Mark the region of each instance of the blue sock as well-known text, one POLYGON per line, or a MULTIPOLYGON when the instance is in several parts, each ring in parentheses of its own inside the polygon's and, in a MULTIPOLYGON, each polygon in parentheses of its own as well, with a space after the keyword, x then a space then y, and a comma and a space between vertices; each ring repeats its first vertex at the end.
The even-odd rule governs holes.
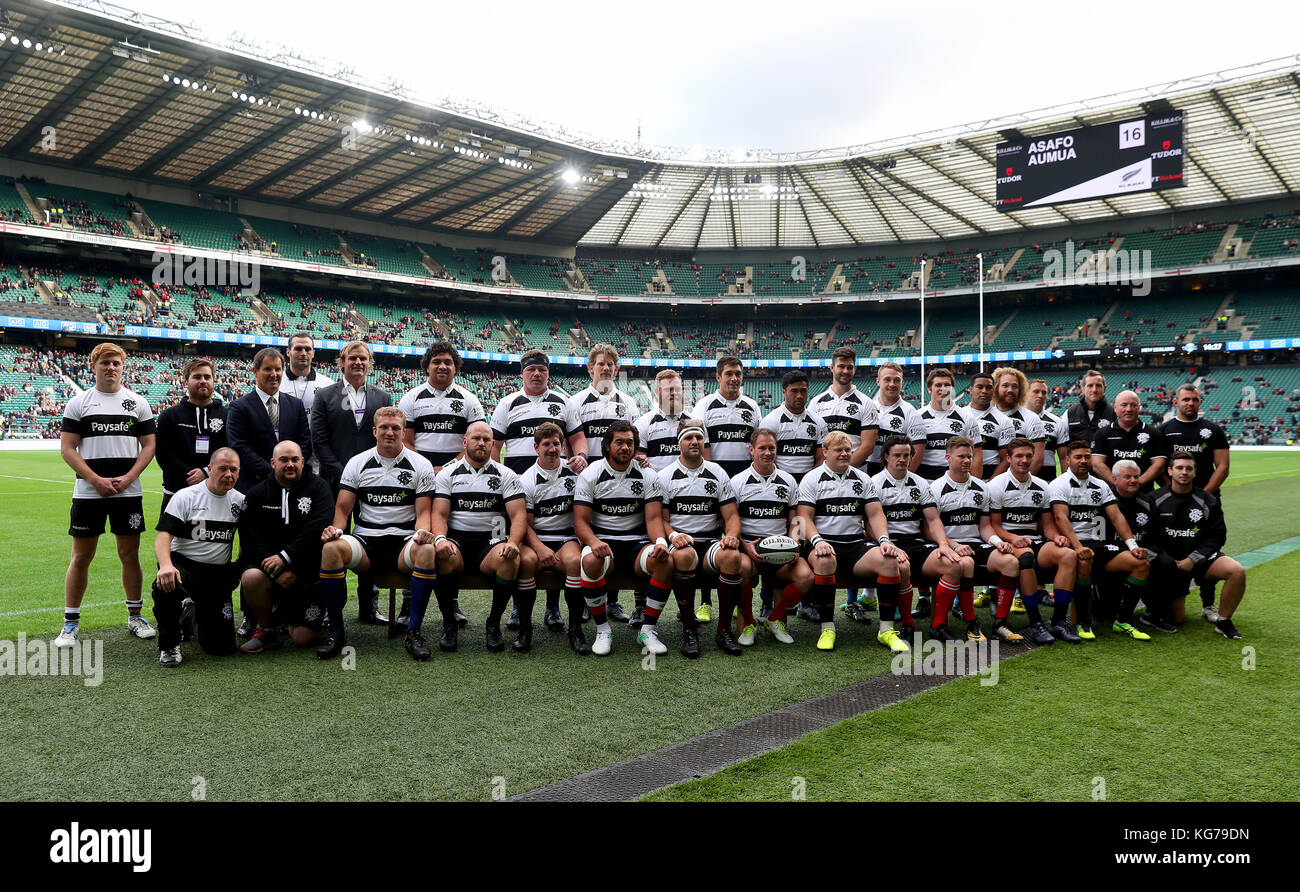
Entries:
POLYGON ((847 590, 847 595, 846 604, 852 604, 857 602, 858 598, 859 590, 855 588, 851 588, 847 590))
POLYGON ((320 575, 322 594, 326 610, 330 622, 332 633, 341 634, 343 629, 343 608, 346 602, 347 592, 346 571, 342 569, 336 570, 327 570, 322 568, 320 575))
POLYGON ((411 601, 408 625, 408 632, 416 632, 420 630, 436 577, 436 569, 426 569, 417 567, 412 570, 410 589, 411 601))

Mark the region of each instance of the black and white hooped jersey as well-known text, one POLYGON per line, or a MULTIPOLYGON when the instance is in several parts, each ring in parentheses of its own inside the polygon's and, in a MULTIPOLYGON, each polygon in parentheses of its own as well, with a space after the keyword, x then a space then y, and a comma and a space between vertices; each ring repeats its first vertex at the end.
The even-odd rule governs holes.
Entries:
POLYGON ((704 461, 697 469, 688 468, 678 459, 657 474, 669 525, 674 530, 698 538, 719 538, 724 528, 720 512, 722 506, 736 503, 736 496, 732 489, 730 478, 716 462, 704 461))
POLYGON ((157 530, 172 534, 171 552, 202 564, 225 565, 231 562, 234 539, 246 497, 233 489, 223 495, 217 495, 208 488, 208 482, 204 481, 179 490, 174 494, 160 520, 157 530))
POLYGON ((594 460, 604 457, 604 439, 609 428, 614 421, 623 420, 631 423, 636 420, 637 408, 633 398, 617 389, 608 381, 609 391, 603 393, 593 384, 568 399, 568 406, 574 413, 586 437, 589 457, 594 460))
POLYGON ((982 452, 983 473, 979 476, 987 477, 1001 461, 1000 449, 1008 443, 1012 437, 1010 423, 992 406, 982 411, 968 405, 967 412, 975 424, 979 433, 979 442, 982 452))
POLYGON ((976 443, 980 443, 980 433, 972 415, 966 409, 955 406, 946 411, 938 410, 927 404, 918 414, 921 426, 925 433, 925 444, 921 466, 932 470, 933 476, 929 479, 934 479, 948 469, 947 452, 947 443, 950 438, 956 436, 964 436, 976 443))
POLYGON ((875 401, 851 384, 846 394, 838 395, 830 388, 810 400, 808 409, 822 418, 829 431, 842 431, 850 436, 854 450, 858 448, 863 434, 878 428, 878 411, 875 401))
MULTIPOLYGON (((691 417, 685 413, 674 415, 666 412, 659 407, 640 416, 635 422, 638 438, 638 449, 645 453, 651 467, 657 472, 672 463, 681 453, 677 435, 681 419, 691 417)), ((705 446, 709 445, 707 431, 705 431, 705 446)))
POLYGON ((540 424, 550 421, 558 425, 564 433, 566 440, 581 429, 576 413, 569 406, 567 394, 549 387, 543 394, 534 397, 521 390, 502 399, 495 408, 491 420, 494 439, 504 441, 504 464, 518 475, 538 460, 533 436, 540 424))
POLYGON ((1022 484, 1009 469, 987 483, 990 513, 1001 513, 1003 530, 1037 540, 1044 538, 1040 526, 1041 515, 1051 510, 1048 495, 1048 482, 1031 475, 1022 484))
POLYGON ((573 517, 573 504, 579 476, 562 462, 556 469, 548 471, 536 463, 521 475, 519 479, 525 497, 527 510, 533 515, 533 528, 542 540, 572 536, 574 532, 573 517))
POLYGON ((926 438, 925 433, 920 423, 918 411, 908 402, 900 400, 891 406, 886 406, 878 403, 878 439, 868 460, 876 464, 883 464, 882 444, 887 438, 894 435, 906 436, 912 444, 924 443, 926 438))
POLYGON ((1100 541, 1105 539, 1106 529, 1105 507, 1116 501, 1113 491, 1106 482, 1090 473, 1084 481, 1077 478, 1072 471, 1067 470, 1051 482, 1048 487, 1048 499, 1051 505, 1062 504, 1067 506, 1070 521, 1077 538, 1100 541))
POLYGON ((789 518, 798 503, 799 486, 791 475, 777 468, 767 477, 760 475, 752 466, 732 477, 731 482, 741 520, 742 536, 749 541, 754 541, 774 535, 789 535, 789 518))
POLYGON ((574 506, 583 505, 591 508, 591 529, 601 540, 640 541, 648 538, 645 511, 647 502, 663 502, 657 474, 653 470, 640 468, 634 460, 625 471, 616 471, 603 459, 588 466, 579 476, 574 498, 574 506))
POLYGON ((1069 424, 1064 414, 1058 415, 1045 408, 1039 415, 1040 420, 1043 424, 1045 436, 1044 445, 1044 459, 1042 467, 1036 476, 1049 482, 1057 476, 1057 450, 1069 443, 1069 424))
POLYGON ((435 477, 432 465, 418 453, 404 447, 396 458, 386 458, 379 454, 378 447, 373 447, 349 459, 340 478, 340 489, 356 493, 355 522, 354 533, 364 536, 408 535, 414 532, 417 518, 416 499, 434 495, 435 477))
MULTIPOLYGON (((122 388, 113 393, 105 393, 93 387, 70 399, 65 408, 62 423, 62 432, 80 435, 81 441, 76 449, 93 472, 101 477, 114 478, 128 473, 136 462, 140 449, 139 438, 156 433, 156 422, 147 400, 130 390, 122 388)), ((73 498, 103 498, 88 481, 78 476, 74 485, 73 498)), ((125 490, 107 498, 138 497, 142 495, 142 486, 138 476, 125 490)))
POLYGON ((489 460, 480 468, 475 468, 465 456, 443 466, 434 479, 434 498, 448 501, 450 505, 448 520, 449 534, 454 536, 454 531, 489 534, 504 538, 509 529, 507 503, 526 497, 517 475, 500 463, 489 460))
POLYGON ((735 400, 725 400, 718 391, 697 402, 690 416, 705 423, 710 450, 710 460, 716 462, 730 475, 736 474, 751 463, 748 448, 750 437, 762 419, 762 414, 756 402, 740 393, 735 400))
POLYGON ((776 463, 780 469, 799 479, 814 467, 816 454, 828 432, 826 422, 814 412, 793 413, 783 405, 768 413, 758 426, 776 431, 778 435, 776 463))
POLYGON ((426 382, 412 389, 402 396, 398 404, 405 416, 407 427, 414 431, 414 448, 437 469, 456 457, 462 450, 464 436, 470 423, 487 420, 480 400, 473 392, 455 383, 441 392, 426 382))
POLYGON ((813 507, 815 527, 822 537, 832 542, 845 543, 863 541, 865 537, 867 504, 880 501, 873 483, 865 471, 849 466, 843 474, 836 474, 824 462, 804 477, 799 489, 799 505, 813 507))
POLYGON ((911 472, 907 472, 902 478, 895 478, 887 467, 871 478, 887 520, 890 537, 920 540, 924 526, 924 510, 928 507, 935 507, 935 501, 930 488, 930 482, 911 472))
POLYGON ((984 541, 980 531, 980 518, 989 514, 989 497, 985 483, 972 474, 963 484, 953 480, 949 472, 930 483, 932 495, 949 539, 954 542, 976 544, 984 541))

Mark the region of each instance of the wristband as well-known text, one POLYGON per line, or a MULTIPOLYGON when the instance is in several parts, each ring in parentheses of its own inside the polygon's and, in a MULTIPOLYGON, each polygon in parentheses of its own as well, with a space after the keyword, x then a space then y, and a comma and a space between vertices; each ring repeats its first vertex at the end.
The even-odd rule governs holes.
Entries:
POLYGON ((665 538, 661 536, 656 539, 655 541, 657 545, 661 545, 668 548, 669 543, 665 538))
POLYGON ((819 534, 814 536, 811 540, 811 544, 815 547, 823 541, 823 537, 819 534))
POLYGON ((998 546, 1002 544, 1004 540, 998 535, 994 534, 989 538, 988 542, 994 546, 998 546))
POLYGON ((1137 549, 1139 546, 1138 542, 1135 537, 1131 537, 1125 540, 1125 544, 1130 551, 1137 549))
POLYGON ((878 542, 883 543, 889 543, 892 541, 888 535, 884 535, 886 536, 881 536, 878 540, 878 542))
POLYGON ((435 547, 442 541, 448 538, 446 535, 439 535, 435 536, 434 543, 435 547))

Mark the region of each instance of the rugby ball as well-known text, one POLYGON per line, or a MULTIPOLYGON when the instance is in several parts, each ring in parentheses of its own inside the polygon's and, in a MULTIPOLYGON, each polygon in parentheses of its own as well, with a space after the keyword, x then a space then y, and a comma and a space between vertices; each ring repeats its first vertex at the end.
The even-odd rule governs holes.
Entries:
POLYGON ((773 535, 763 539, 754 546, 757 553, 763 558, 766 563, 774 565, 784 565, 796 559, 799 553, 799 545, 794 539, 781 535, 773 535))

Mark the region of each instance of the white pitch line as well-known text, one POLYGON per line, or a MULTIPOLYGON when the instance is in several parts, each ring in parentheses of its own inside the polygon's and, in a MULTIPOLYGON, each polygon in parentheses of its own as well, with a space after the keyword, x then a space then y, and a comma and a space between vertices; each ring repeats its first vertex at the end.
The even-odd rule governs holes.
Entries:
POLYGON ((63 490, 43 490, 41 491, 29 491, 7 492, 0 492, 0 496, 17 495, 34 495, 38 494, 42 495, 51 494, 57 494, 63 492, 63 490))
POLYGON ((0 474, 0 478, 28 480, 31 481, 53 483, 66 485, 69 481, 65 479, 63 480, 15 475, 0 474))

